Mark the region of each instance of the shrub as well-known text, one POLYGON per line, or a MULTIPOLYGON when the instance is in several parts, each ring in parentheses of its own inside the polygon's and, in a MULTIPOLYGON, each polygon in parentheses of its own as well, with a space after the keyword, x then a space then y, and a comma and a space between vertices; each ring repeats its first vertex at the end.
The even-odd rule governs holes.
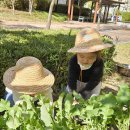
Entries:
MULTIPOLYGON (((15 9, 20 10, 28 10, 28 8, 29 4, 27 0, 15 0, 15 4, 13 5, 15 5, 15 9)), ((3 2, 6 7, 11 8, 12 8, 12 5, 10 0, 4 0, 3 2)))
POLYGON ((7 68, 8 68, 15 65, 16 61, 20 58, 27 55, 36 57, 41 60, 41 61, 45 67, 49 69, 55 76, 56 82, 55 80, 54 90, 58 93, 57 91, 59 91, 61 86, 66 86, 67 78, 67 71, 69 55, 68 56, 67 49, 69 48, 73 45, 75 37, 74 32, 66 31, 46 31, 48 30, 40 31, 31 31, 21 30, 23 31, 0 30, 1 37, 0 40, 0 82, 1 92, 0 96, 4 92, 1 90, 5 87, 2 84, 2 78, 3 74, 7 68))
POLYGON ((0 1, 0 7, 6 7, 6 5, 5 1, 1 0, 0 1))
MULTIPOLYGON (((34 0, 33 3, 33 8, 37 10, 41 10, 48 11, 49 9, 50 2, 47 0, 34 0)), ((15 0, 15 9, 20 10, 24 10, 22 11, 26 10, 27 11, 29 7, 29 1, 27 0, 15 0)), ((12 8, 12 5, 10 0, 2 0, 4 1, 0 1, 1 5, 2 6, 10 8, 12 8)))
MULTIPOLYGON (((115 46, 112 47, 108 49, 103 50, 102 52, 102 56, 104 60, 104 75, 111 75, 115 70, 115 64, 112 58, 115 50, 115 46)), ((103 42, 112 44, 112 40, 111 37, 110 37, 106 35, 105 34, 102 38, 103 42)))
POLYGON ((67 14, 68 8, 68 6, 67 5, 59 4, 58 4, 56 8, 56 12, 61 13, 67 14))
MULTIPOLYGON (((68 54, 67 51, 70 48, 74 45, 76 31, 68 30, 52 30, 46 31, 48 30, 40 31, 14 30, 15 31, 7 30, 0 30, 1 37, 0 38, 0 75, 0 95, 2 96, 4 88, 2 84, 2 77, 6 69, 10 67, 15 65, 16 61, 20 58, 27 55, 36 57, 41 60, 41 61, 45 67, 49 69, 54 75, 56 80, 55 82, 54 89, 54 95, 55 93, 59 93, 62 89, 63 86, 64 88, 67 84, 68 60, 69 61, 71 54, 68 54)), ((113 69, 110 63, 109 65, 109 61, 111 64, 111 58, 113 51, 114 50, 108 49, 103 52, 105 64, 105 74, 108 74, 113 71, 113 69)))
POLYGON ((123 12, 121 13, 122 17, 122 21, 125 22, 130 22, 130 12, 123 12))
POLYGON ((47 11, 49 10, 50 2, 47 0, 35 0, 35 6, 36 10, 41 10, 44 11, 42 10, 47 11))
MULTIPOLYGON (((57 7, 56 12, 60 13, 67 14, 68 9, 68 5, 64 5, 61 4, 57 5, 57 7)), ((90 12, 90 9, 84 8, 82 8, 82 14, 80 15, 87 16, 88 16, 90 12)), ((76 6, 75 4, 74 9, 74 14, 75 16, 79 16, 79 6, 76 6)))

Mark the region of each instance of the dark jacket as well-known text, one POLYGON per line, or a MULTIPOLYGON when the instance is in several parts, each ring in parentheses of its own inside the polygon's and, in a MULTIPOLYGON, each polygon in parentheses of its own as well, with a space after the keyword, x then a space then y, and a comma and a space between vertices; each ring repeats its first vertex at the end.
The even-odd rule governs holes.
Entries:
MULTIPOLYGON (((81 90, 80 90, 79 94, 80 93, 86 90, 88 91, 92 90, 98 85, 102 78, 103 74, 103 60, 101 58, 97 58, 96 60, 90 68, 85 70, 82 70, 82 82, 86 82, 85 83, 87 82, 86 87, 81 90)), ((70 59, 69 63, 69 67, 68 80, 68 84, 70 88, 70 89, 75 90, 77 89, 76 82, 77 84, 77 80, 81 80, 79 79, 80 75, 80 72, 81 70, 79 65, 77 61, 77 55, 75 55, 70 59)))

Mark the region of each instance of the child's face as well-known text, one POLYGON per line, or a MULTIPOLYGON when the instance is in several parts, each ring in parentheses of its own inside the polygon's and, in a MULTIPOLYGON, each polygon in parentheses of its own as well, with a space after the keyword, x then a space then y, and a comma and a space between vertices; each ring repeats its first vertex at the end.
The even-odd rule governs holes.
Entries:
POLYGON ((89 64, 93 64, 97 57, 96 53, 77 53, 77 58, 79 62, 83 65, 89 64))

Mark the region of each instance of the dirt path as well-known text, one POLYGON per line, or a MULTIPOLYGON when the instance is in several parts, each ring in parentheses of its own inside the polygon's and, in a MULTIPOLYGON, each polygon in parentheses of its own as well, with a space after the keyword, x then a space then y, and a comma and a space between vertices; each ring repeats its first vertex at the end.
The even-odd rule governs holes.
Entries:
MULTIPOLYGON (((130 28, 130 23, 126 27, 126 25, 121 24, 123 25, 109 23, 107 24, 101 24, 100 27, 100 33, 103 35, 108 35, 112 37, 114 42, 114 43, 119 42, 129 42, 130 40, 130 30, 129 28, 129 31, 127 27, 128 26, 130 28), (117 30, 117 29, 121 29, 122 30, 117 30)), ((46 23, 41 23, 29 22, 13 21, 0 21, 0 26, 1 28, 18 29, 34 29, 38 30, 45 29, 46 25, 46 23)), ((71 29, 76 29, 91 28, 91 27, 93 28, 97 28, 97 24, 83 22, 71 21, 70 22, 66 21, 65 22, 59 23, 52 23, 51 25, 51 29, 66 29, 64 30, 71 29)))
MULTIPOLYGON (((39 23, 41 22, 37 23, 33 22, 29 22, 13 21, 1 21, 0 24, 1 27, 15 29, 20 29, 18 28, 23 29, 27 29, 25 28, 32 29, 45 29, 46 25, 46 23, 39 23)), ((65 21, 65 22, 56 23, 52 23, 51 25, 51 29, 81 29, 87 27, 92 27, 90 26, 95 27, 96 25, 97 24, 89 23, 75 22, 73 21, 74 22, 69 22, 65 21)))
MULTIPOLYGON (((31 29, 44 29, 46 27, 46 23, 44 22, 40 23, 42 22, 30 22, 14 21, 2 21, 4 20, 0 21, 0 26, 2 27, 9 28, 14 29, 12 28, 17 29, 21 28, 24 29, 26 28, 31 29)), ((92 27, 93 28, 97 28, 97 24, 90 23, 86 22, 70 21, 71 22, 66 21, 65 22, 61 22, 55 23, 53 22, 51 25, 51 29, 77 29, 88 28, 92 27)), ((120 28, 120 25, 118 24, 109 23, 107 24, 101 24, 100 26, 100 30, 108 30, 113 29, 120 28)))

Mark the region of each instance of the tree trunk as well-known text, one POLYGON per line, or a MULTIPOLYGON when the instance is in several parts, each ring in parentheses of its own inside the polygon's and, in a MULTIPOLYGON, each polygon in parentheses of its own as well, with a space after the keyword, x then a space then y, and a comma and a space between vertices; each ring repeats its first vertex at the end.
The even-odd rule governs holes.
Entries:
POLYGON ((15 13, 15 8, 14 3, 15 5, 15 0, 11 0, 12 6, 13 16, 15 13))
POLYGON ((48 17, 47 26, 46 24, 46 29, 50 29, 52 17, 52 13, 55 1, 56 0, 52 0, 50 5, 48 17))
POLYGON ((101 12, 102 4, 102 0, 99 0, 99 9, 98 16, 97 29, 99 32, 100 28, 101 16, 101 12))
POLYGON ((57 0, 57 6, 59 4, 59 0, 57 0))
POLYGON ((32 14, 33 4, 33 0, 29 0, 29 14, 31 15, 32 14))

